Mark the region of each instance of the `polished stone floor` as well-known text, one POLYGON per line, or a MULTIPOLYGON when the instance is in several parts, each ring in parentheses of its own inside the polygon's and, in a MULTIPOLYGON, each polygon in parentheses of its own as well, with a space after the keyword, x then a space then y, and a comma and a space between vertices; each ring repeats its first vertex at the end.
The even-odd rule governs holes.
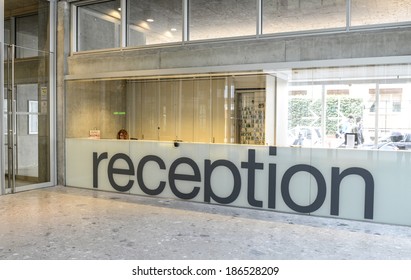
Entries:
POLYGON ((185 259, 194 260, 239 259, 326 260, 330 259, 339 260, 388 260, 411 259, 411 227, 388 225, 270 212, 147 197, 143 197, 58 186, 54 187, 18 193, 12 195, 0 196, 0 259, 5 260, 62 259, 66 260, 75 259, 87 260, 92 259, 143 259, 148 260, 185 259))

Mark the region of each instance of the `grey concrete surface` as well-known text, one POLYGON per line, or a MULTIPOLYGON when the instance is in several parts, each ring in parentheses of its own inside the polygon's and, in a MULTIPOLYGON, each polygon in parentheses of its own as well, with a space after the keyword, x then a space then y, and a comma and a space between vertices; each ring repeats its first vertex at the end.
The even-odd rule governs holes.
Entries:
POLYGON ((411 259, 411 227, 380 224, 271 212, 148 197, 141 197, 122 194, 57 186, 50 188, 28 191, 0 197, 0 260, 10 260, 39 259, 46 260, 61 259, 66 260, 77 259, 86 260, 93 259, 164 260, 168 259, 213 260, 224 259, 228 260, 239 259, 256 260, 260 259, 301 260, 390 260, 411 259))

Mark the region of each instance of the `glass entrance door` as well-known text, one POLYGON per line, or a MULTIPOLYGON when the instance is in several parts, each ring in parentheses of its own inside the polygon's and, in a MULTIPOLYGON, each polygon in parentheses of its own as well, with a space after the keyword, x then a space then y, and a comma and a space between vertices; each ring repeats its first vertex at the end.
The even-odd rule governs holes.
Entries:
POLYGON ((50 147, 49 86, 49 63, 50 55, 44 52, 10 45, 6 45, 4 73, 5 87, 3 105, 3 127, 5 155, 5 187, 6 193, 12 193, 23 190, 49 185, 51 181, 50 162, 50 147), (25 56, 31 54, 30 58, 25 56))

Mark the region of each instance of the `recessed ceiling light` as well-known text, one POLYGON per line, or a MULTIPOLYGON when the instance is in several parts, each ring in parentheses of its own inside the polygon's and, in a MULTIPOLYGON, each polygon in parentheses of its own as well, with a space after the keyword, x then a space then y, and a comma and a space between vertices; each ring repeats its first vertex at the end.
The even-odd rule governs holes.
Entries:
POLYGON ((121 11, 121 7, 120 8, 119 6, 118 11, 121 11))
POLYGON ((176 32, 178 30, 176 28, 172 28, 170 29, 172 32, 176 32))
POLYGON ((146 19, 147 22, 154 22, 154 19, 150 18, 146 19))

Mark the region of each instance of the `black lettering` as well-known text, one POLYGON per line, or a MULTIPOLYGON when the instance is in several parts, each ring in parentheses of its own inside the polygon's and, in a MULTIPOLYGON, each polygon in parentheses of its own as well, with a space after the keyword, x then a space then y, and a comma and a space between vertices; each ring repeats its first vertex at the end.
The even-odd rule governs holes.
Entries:
POLYGON ((137 170, 137 177, 138 183, 140 187, 143 192, 149 195, 157 195, 161 193, 164 189, 166 185, 166 182, 162 181, 160 181, 160 182, 156 189, 149 189, 145 184, 143 178, 143 170, 146 163, 150 161, 154 161, 155 162, 159 165, 160 169, 167 169, 163 160, 157 156, 152 155, 148 155, 148 156, 143 157, 139 163, 137 170))
POLYGON ((295 211, 302 213, 309 213, 313 212, 317 210, 321 207, 325 200, 326 194, 326 183, 324 178, 319 170, 312 166, 303 164, 290 167, 285 173, 282 179, 281 186, 281 191, 284 201, 288 207, 295 211), (312 204, 306 206, 302 206, 295 203, 290 196, 289 185, 291 179, 296 173, 302 171, 307 172, 311 174, 316 179, 317 183, 318 190, 316 198, 312 204))
POLYGON ((365 185, 365 191, 364 214, 364 219, 373 219, 374 199, 374 180, 372 174, 367 170, 362 168, 352 167, 354 168, 349 168, 340 173, 340 169, 336 167, 333 167, 332 170, 331 196, 331 210, 330 214, 333 215, 338 216, 339 214, 340 187, 342 181, 346 176, 351 175, 356 175, 360 176, 364 179, 365 185))
POLYGON ((205 176, 204 201, 209 203, 211 198, 218 203, 227 204, 231 203, 236 200, 241 190, 241 177, 239 171, 235 165, 231 161, 225 160, 218 160, 212 163, 210 160, 205 160, 205 176), (227 197, 223 198, 218 196, 213 192, 211 184, 211 176, 214 169, 218 167, 222 167, 223 166, 227 168, 231 171, 234 181, 233 190, 231 194, 227 197))
POLYGON ((269 168, 268 193, 268 208, 273 209, 277 208, 276 207, 276 164, 269 164, 269 168))
POLYGON ((127 184, 125 186, 121 186, 116 183, 113 175, 116 174, 126 175, 133 176, 134 174, 134 167, 133 163, 129 157, 125 154, 121 153, 118 153, 113 156, 110 160, 108 166, 108 178, 111 185, 114 189, 118 191, 123 192, 129 191, 132 187, 134 183, 134 180, 129 180, 127 184), (128 165, 128 169, 124 169, 114 168, 114 163, 119 159, 125 160, 128 165))
POLYGON ((101 161, 108 158, 108 153, 106 152, 103 153, 99 156, 97 156, 97 152, 93 152, 93 188, 98 188, 98 166, 100 162, 101 161))
MULTIPOLYGON (((268 208, 273 209, 277 208, 276 207, 276 164, 269 164, 269 171, 268 190, 268 208)), ((277 148, 270 145, 269 150, 269 155, 272 156, 276 156, 277 152, 277 148)))
POLYGON ((170 187, 172 191, 178 198, 185 199, 191 199, 197 196, 201 188, 197 186, 189 193, 183 193, 179 191, 175 183, 176 180, 199 182, 201 181, 200 171, 196 163, 191 159, 186 157, 182 157, 174 161, 170 167, 169 174, 169 181, 170 187), (185 164, 189 165, 192 169, 194 173, 193 175, 183 174, 175 174, 177 167, 181 164, 185 164))
POLYGON ((249 151, 248 149, 248 162, 241 162, 241 167, 247 169, 248 169, 248 180, 247 195, 248 203, 252 206, 259 207, 261 208, 263 204, 262 201, 259 201, 255 199, 255 172, 256 168, 261 170, 265 168, 263 163, 256 163, 255 160, 255 151, 254 149, 250 149, 249 151))

